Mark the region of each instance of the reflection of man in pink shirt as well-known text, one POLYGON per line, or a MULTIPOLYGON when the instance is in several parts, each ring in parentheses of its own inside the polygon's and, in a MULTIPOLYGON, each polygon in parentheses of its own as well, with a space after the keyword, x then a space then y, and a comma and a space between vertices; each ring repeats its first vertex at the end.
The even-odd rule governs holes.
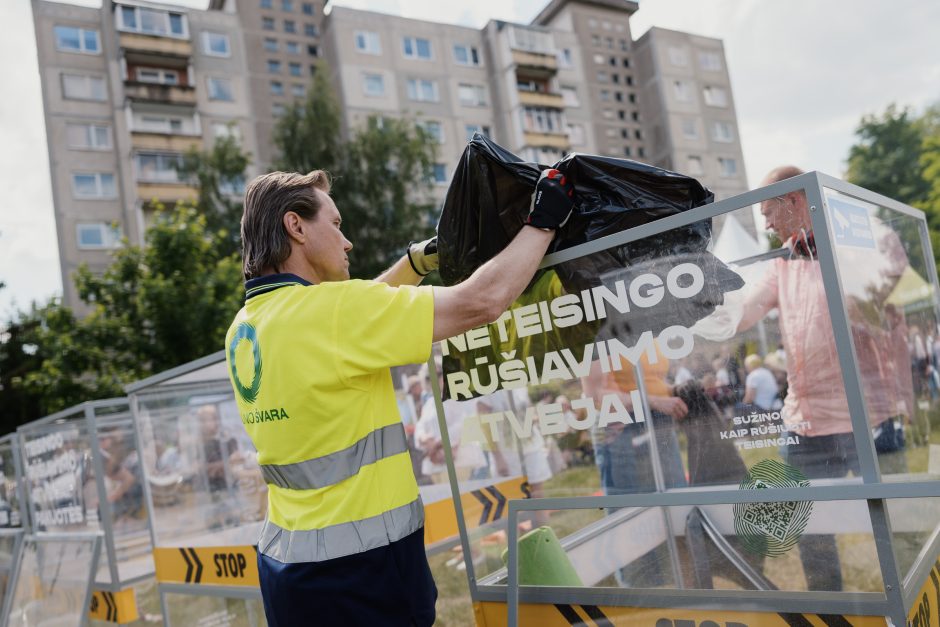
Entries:
MULTIPOLYGON (((762 202, 761 209, 769 229, 773 230, 791 251, 790 257, 774 259, 761 280, 749 290, 738 332, 748 329, 775 307, 780 311, 780 329, 787 356, 788 390, 782 413, 787 429, 799 436, 799 443, 789 446, 786 452, 787 462, 799 469, 809 478, 833 478, 846 476, 850 471, 860 475, 854 443, 851 420, 820 267, 816 254, 811 221, 804 191, 796 191, 762 202)), ((894 353, 886 351, 889 334, 878 322, 872 323, 866 320, 859 306, 872 299, 872 294, 846 287, 846 297, 866 405, 872 425, 880 425, 897 413, 897 403, 892 401, 897 384, 892 380, 894 353)), ((841 590, 841 572, 834 536, 808 536, 799 545, 809 590, 841 590)), ((882 224, 872 224, 878 250, 860 250, 864 267, 878 270, 887 284, 894 285, 907 265, 907 260, 896 234, 882 224)), ((768 185, 803 173, 801 169, 785 165, 770 172, 760 186, 768 185)), ((841 265, 847 265, 844 256, 857 255, 839 250, 841 265)), ((842 267, 843 276, 858 271, 842 267)))

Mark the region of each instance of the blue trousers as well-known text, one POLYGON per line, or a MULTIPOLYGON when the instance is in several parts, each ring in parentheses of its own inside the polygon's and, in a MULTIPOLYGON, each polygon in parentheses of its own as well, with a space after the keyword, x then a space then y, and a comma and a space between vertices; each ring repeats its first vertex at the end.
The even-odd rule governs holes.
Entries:
POLYGON ((360 553, 321 562, 283 563, 259 553, 259 567, 260 585, 268 627, 358 626, 429 627, 434 623, 437 591, 427 560, 424 547, 424 527, 396 542, 360 553))

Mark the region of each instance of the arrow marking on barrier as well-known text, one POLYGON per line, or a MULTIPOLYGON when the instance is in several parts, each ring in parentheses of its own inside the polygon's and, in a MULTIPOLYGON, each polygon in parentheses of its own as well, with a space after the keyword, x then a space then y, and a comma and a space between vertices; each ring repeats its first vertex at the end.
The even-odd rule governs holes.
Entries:
POLYGON ((190 583, 192 578, 193 569, 193 565, 190 560, 185 548, 179 548, 179 550, 182 555, 187 567, 185 578, 185 582, 190 583))
MULTIPOLYGON (((582 610, 597 627, 614 627, 613 624, 598 606, 588 605, 580 605, 582 610)), ((588 624, 575 610, 572 605, 557 604, 553 605, 571 626, 586 627, 588 624)))
POLYGON ((187 569, 185 577, 185 583, 200 583, 203 571, 203 565, 201 561, 193 548, 178 548, 186 564, 187 569))
POLYGON ((495 486, 489 486, 483 489, 497 499, 497 507, 492 520, 494 521, 499 520, 502 516, 505 505, 507 500, 504 495, 495 488, 495 486))
POLYGON ((103 594, 105 602, 108 607, 106 612, 107 620, 110 621, 115 621, 117 617, 116 614, 116 608, 113 596, 110 592, 104 590, 103 594))
POLYGON ((190 554, 196 565, 196 571, 193 583, 200 583, 202 578, 203 569, 203 565, 196 552, 192 547, 186 550, 188 550, 190 554))
POLYGON ((478 524, 482 526, 488 522, 488 518, 493 504, 480 490, 475 490, 471 493, 484 507, 478 524))

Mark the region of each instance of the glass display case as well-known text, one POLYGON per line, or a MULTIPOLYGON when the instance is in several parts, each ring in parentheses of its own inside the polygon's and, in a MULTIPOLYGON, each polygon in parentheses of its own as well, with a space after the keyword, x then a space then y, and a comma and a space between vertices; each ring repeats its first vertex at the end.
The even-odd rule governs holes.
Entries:
POLYGON ((20 553, 22 539, 24 532, 24 519, 22 509, 22 471, 17 443, 17 435, 13 433, 0 438, 0 620, 4 616, 6 607, 12 594, 13 575, 20 553))
POLYGON ((510 624, 567 625, 604 616, 616 623, 637 620, 663 626, 687 620, 774 624, 784 615, 840 615, 854 624, 902 624, 921 601, 939 552, 940 441, 931 428, 940 421, 940 336, 937 277, 923 213, 819 173, 810 173, 550 255, 524 293, 497 322, 439 343, 440 365, 431 362, 441 428, 460 449, 444 448, 478 624, 502 624, 508 607, 510 624), (507 532, 478 529, 479 513, 461 507, 474 470, 460 469, 461 451, 471 445, 484 453, 479 472, 494 477, 525 476, 525 499, 509 498, 507 532))
POLYGON ((18 430, 20 456, 23 464, 26 498, 33 533, 104 532, 103 547, 94 580, 96 588, 116 591, 150 578, 154 571, 148 514, 143 492, 143 481, 133 422, 126 399, 120 398, 84 403, 22 426, 18 430))
POLYGON ((266 488, 256 460, 256 452, 240 420, 222 351, 131 385, 127 388, 139 435, 144 492, 150 511, 158 588, 166 624, 180 626, 201 625, 263 625, 255 548, 266 509, 266 488))

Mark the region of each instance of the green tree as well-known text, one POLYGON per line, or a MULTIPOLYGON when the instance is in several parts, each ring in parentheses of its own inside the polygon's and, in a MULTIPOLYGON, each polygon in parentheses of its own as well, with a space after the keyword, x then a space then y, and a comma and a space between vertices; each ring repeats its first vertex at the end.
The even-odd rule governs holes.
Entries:
POLYGON ((180 169, 182 177, 192 181, 198 189, 196 208, 206 219, 206 225, 209 230, 220 232, 219 243, 222 248, 221 252, 226 255, 240 251, 240 224, 246 169, 250 162, 250 154, 243 151, 239 142, 232 133, 216 138, 211 149, 206 151, 193 148, 185 154, 180 169))
POLYGON ((0 407, 4 407, 0 419, 0 434, 10 432, 20 425, 43 415, 40 397, 28 392, 22 384, 25 376, 39 367, 42 357, 37 351, 38 347, 29 341, 40 322, 34 311, 16 313, 8 320, 0 325, 0 407))
POLYGON ((436 151, 436 141, 415 121, 370 116, 362 126, 352 129, 349 139, 342 139, 340 115, 332 89, 323 72, 317 72, 306 100, 289 107, 276 126, 272 139, 280 154, 275 164, 280 170, 303 172, 320 169, 330 172, 333 177, 332 197, 343 215, 343 231, 354 245, 350 255, 350 274, 355 277, 372 279, 400 257, 408 242, 431 236, 435 225, 432 175, 436 151))
POLYGON ((40 351, 43 360, 25 376, 20 386, 28 393, 41 398, 44 414, 87 400, 123 394, 123 385, 219 350, 223 346, 225 331, 242 303, 242 274, 238 255, 219 252, 225 249, 219 232, 207 229, 207 218, 194 207, 179 204, 169 212, 159 207, 154 224, 147 230, 144 247, 126 245, 115 253, 113 262, 100 277, 82 266, 75 277, 80 299, 93 307, 90 315, 79 319, 67 308, 54 302, 33 311, 39 321, 26 339, 40 351))

